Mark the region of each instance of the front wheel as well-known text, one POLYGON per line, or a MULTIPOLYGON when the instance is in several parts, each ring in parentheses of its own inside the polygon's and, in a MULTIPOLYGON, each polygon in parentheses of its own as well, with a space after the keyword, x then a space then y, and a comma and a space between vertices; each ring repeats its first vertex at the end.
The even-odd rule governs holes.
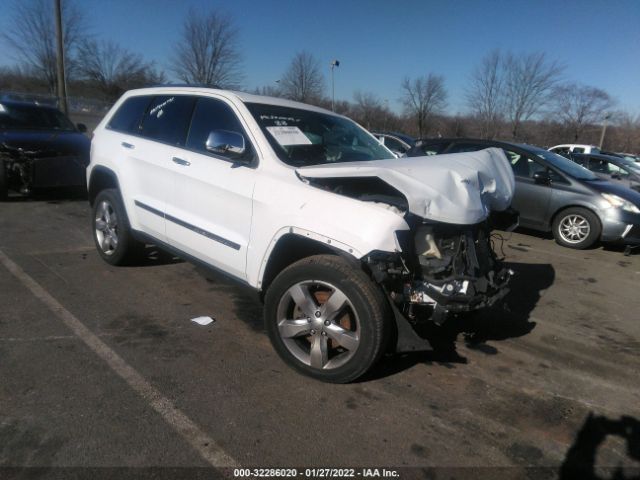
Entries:
POLYGON ((600 223, 598 217, 593 213, 585 208, 573 207, 560 212, 555 218, 552 226, 553 234, 557 243, 568 248, 579 249, 585 249, 590 247, 597 242, 600 237, 601 231, 600 223))
POLYGON ((303 373, 323 381, 338 383, 347 383, 360 377, 373 366, 383 353, 388 335, 388 307, 383 293, 362 270, 336 255, 317 255, 300 260, 283 270, 272 283, 265 296, 265 323, 271 341, 276 351, 286 363, 303 373))

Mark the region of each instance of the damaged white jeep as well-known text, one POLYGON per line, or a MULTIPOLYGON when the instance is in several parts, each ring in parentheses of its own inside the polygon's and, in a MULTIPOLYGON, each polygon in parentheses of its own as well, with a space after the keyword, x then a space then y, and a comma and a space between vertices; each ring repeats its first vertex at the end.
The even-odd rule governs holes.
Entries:
POLYGON ((511 167, 499 149, 434 157, 398 159, 365 130, 347 118, 322 109, 285 100, 197 87, 163 87, 131 91, 122 97, 95 130, 87 176, 96 247, 104 260, 113 265, 135 262, 146 243, 154 244, 189 260, 215 268, 263 293, 266 329, 277 352, 291 366, 320 380, 347 383, 364 374, 386 352, 426 349, 429 344, 415 333, 413 326, 421 322, 443 323, 450 314, 489 307, 506 293, 511 272, 502 266, 490 246, 493 212, 507 212, 515 189, 511 167))

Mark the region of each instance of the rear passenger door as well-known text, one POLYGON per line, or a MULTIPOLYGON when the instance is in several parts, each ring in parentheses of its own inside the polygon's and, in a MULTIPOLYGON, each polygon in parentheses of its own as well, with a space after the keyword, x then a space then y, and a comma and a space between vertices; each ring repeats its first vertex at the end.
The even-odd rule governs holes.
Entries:
POLYGON ((166 241, 166 233, 165 216, 168 196, 173 188, 173 159, 176 148, 184 144, 195 99, 191 96, 169 95, 153 96, 147 107, 135 136, 130 137, 120 146, 129 152, 129 159, 123 166, 124 173, 123 177, 127 179, 129 192, 127 196, 129 200, 128 211, 133 212, 139 229, 161 241, 166 241))
POLYGON ((197 99, 186 144, 176 155, 180 161, 172 164, 174 183, 167 206, 167 237, 170 244, 183 251, 240 279, 246 279, 246 258, 251 227, 253 189, 256 176, 257 158, 245 128, 233 106, 221 99, 204 97, 197 99), (206 143, 209 135, 213 130, 240 133, 245 138, 246 152, 241 161, 231 155, 217 154, 207 150, 206 143))

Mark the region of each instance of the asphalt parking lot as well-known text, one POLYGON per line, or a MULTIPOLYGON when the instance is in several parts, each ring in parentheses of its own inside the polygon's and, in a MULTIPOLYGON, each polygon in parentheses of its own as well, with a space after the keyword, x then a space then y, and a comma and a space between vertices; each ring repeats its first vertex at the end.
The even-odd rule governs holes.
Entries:
POLYGON ((426 479, 502 473, 508 477, 557 478, 567 466, 606 468, 609 475, 619 468, 624 479, 640 473, 640 255, 623 256, 619 248, 575 251, 560 247, 547 237, 513 233, 496 240, 496 248, 517 273, 505 307, 448 326, 438 338, 436 352, 387 358, 366 379, 351 385, 329 385, 306 378, 287 368, 273 351, 263 330, 261 305, 253 294, 225 279, 149 248, 149 259, 140 267, 115 268, 104 263, 95 252, 89 226, 90 210, 85 199, 13 199, 0 205, 0 467, 43 467, 45 478, 50 467, 339 467, 422 467, 426 479), (202 314, 216 318, 213 324, 202 327, 189 320, 202 314))

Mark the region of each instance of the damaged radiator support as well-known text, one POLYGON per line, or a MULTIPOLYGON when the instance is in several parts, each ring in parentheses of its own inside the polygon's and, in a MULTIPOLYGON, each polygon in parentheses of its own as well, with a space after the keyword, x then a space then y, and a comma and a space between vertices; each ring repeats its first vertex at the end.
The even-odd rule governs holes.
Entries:
POLYGON ((373 277, 387 292, 395 316, 398 333, 397 351, 410 351, 431 349, 429 343, 417 335, 411 326, 422 322, 433 322, 441 326, 451 314, 469 312, 493 305, 508 293, 507 287, 513 272, 502 265, 491 247, 489 223, 485 222, 473 226, 426 223, 422 222, 409 231, 397 232, 398 240, 403 252, 373 252, 364 259, 373 277))

